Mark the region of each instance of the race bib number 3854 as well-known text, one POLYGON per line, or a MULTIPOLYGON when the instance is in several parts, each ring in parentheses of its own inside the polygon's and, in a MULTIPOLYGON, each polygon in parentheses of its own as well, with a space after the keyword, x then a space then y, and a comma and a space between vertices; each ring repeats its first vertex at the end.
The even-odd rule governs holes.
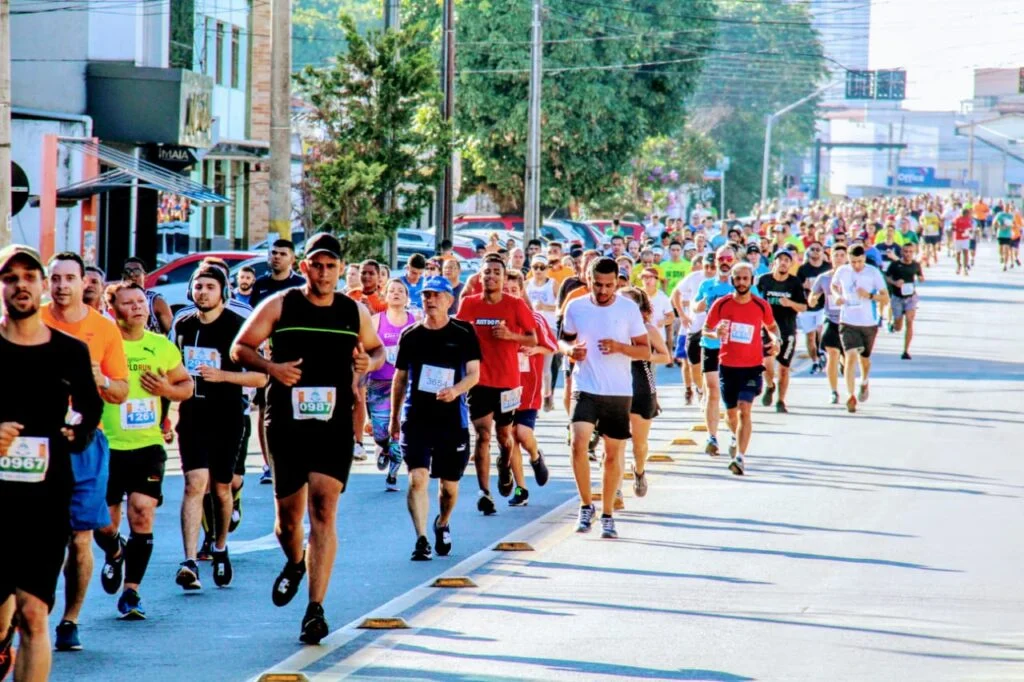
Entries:
POLYGON ((36 483, 43 482, 48 469, 49 457, 49 439, 36 437, 19 437, 14 439, 6 455, 0 456, 0 480, 13 482, 36 483))
POLYGON ((337 396, 337 389, 333 387, 293 387, 292 393, 293 419, 298 420, 311 420, 330 421, 336 406, 337 396))

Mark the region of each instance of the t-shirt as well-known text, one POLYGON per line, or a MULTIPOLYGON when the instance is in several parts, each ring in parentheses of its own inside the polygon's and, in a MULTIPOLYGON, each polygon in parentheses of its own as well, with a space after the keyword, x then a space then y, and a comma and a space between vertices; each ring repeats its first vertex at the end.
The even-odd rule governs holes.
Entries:
POLYGON ((921 215, 920 222, 924 236, 938 236, 940 232, 941 223, 938 215, 929 211, 921 215))
POLYGON ((788 299, 795 303, 806 303, 804 288, 799 277, 791 275, 782 280, 777 280, 771 272, 764 275, 757 280, 757 287, 761 294, 771 306, 772 313, 779 326, 781 335, 787 336, 796 332, 797 311, 780 303, 784 299, 788 299))
POLYGON ((1010 239, 1012 236, 1014 221, 1013 215, 1004 211, 996 214, 993 220, 993 224, 997 226, 997 238, 1010 239))
MULTIPOLYGON (((540 408, 542 399, 543 379, 549 356, 541 353, 526 355, 523 348, 519 350, 519 359, 520 379, 522 388, 521 401, 518 410, 536 410, 540 408)), ((538 346, 543 347, 552 351, 557 351, 558 345, 551 328, 542 314, 534 310, 533 315, 537 324, 538 346)))
POLYGON ((503 295, 498 303, 488 303, 481 294, 464 297, 456 317, 471 324, 476 332, 482 357, 479 385, 494 388, 509 389, 519 387, 518 343, 510 340, 500 340, 493 336, 493 328, 503 321, 510 332, 517 334, 526 334, 537 330, 531 309, 520 299, 503 295))
POLYGON ((425 282, 425 278, 421 275, 415 284, 411 283, 406 275, 403 275, 400 279, 407 287, 409 295, 409 303, 411 307, 422 308, 422 288, 425 282))
POLYGON ((886 287, 886 282, 880 270, 870 265, 866 265, 860 272, 856 272, 850 264, 845 264, 833 273, 833 283, 838 283, 844 300, 841 307, 840 322, 855 326, 873 326, 878 324, 878 307, 876 302, 869 299, 863 299, 857 294, 857 289, 863 289, 873 295, 886 287))
POLYGON ((103 375, 113 380, 128 380, 129 374, 121 335, 116 324, 93 309, 88 307, 86 316, 77 323, 68 323, 58 320, 53 316, 52 303, 43 305, 41 309, 42 319, 45 325, 64 332, 86 344, 92 362, 99 363, 103 375))
POLYGON ((920 240, 917 233, 912 230, 905 232, 900 232, 896 233, 902 238, 904 244, 918 244, 920 240))
POLYGON ((556 306, 556 310, 552 311, 546 310, 542 311, 538 311, 545 320, 549 327, 553 329, 556 323, 557 297, 554 280, 548 277, 542 285, 537 284, 534 280, 528 280, 526 284, 526 296, 533 304, 536 309, 536 305, 556 306))
POLYGON ((954 220, 953 223, 954 235, 956 240, 969 240, 973 233, 973 222, 970 217, 961 215, 954 220))
POLYGON ((242 386, 225 382, 209 382, 200 377, 199 367, 205 365, 231 372, 240 372, 244 369, 230 358, 231 347, 245 320, 241 316, 225 308, 215 321, 205 324, 201 322, 198 311, 179 320, 172 332, 175 347, 180 350, 185 368, 195 382, 193 397, 180 404, 178 430, 185 423, 197 422, 203 424, 215 423, 218 419, 235 418, 235 414, 241 415, 244 404, 242 386))
POLYGON ((827 318, 832 322, 838 324, 840 319, 840 309, 833 305, 833 296, 831 292, 832 270, 827 271, 816 277, 812 285, 811 292, 820 296, 822 300, 822 304, 827 318))
MULTIPOLYGON (((653 311, 652 321, 655 326, 659 326, 667 315, 674 312, 672 306, 670 297, 659 289, 654 296, 649 296, 653 311)), ((682 282, 676 285, 679 286, 682 282)))
POLYGON ((690 307, 687 315, 693 319, 692 324, 685 328, 681 326, 680 333, 688 334, 699 333, 703 327, 703 323, 706 318, 706 310, 697 314, 693 308, 698 291, 702 283, 715 277, 708 278, 702 270, 698 272, 692 272, 679 283, 673 293, 678 290, 681 300, 689 302, 690 307))
POLYGON ((899 259, 902 253, 901 247, 896 243, 889 244, 884 242, 875 246, 881 255, 881 262, 879 267, 883 272, 887 271, 892 262, 899 259))
POLYGON ((560 288, 562 283, 568 278, 574 274, 573 268, 565 267, 560 262, 550 264, 548 271, 549 278, 555 281, 554 287, 557 292, 560 288))
MULTIPOLYGON (((811 286, 816 278, 823 273, 831 270, 831 266, 828 262, 824 261, 819 265, 815 266, 808 261, 802 264, 797 271, 797 277, 805 291, 809 291, 811 286)), ((817 311, 822 309, 824 305, 824 300, 819 300, 815 307, 808 306, 808 311, 817 311)))
POLYGON ((105 404, 102 416, 102 425, 112 450, 136 450, 152 446, 163 446, 160 422, 160 398, 149 393, 141 384, 141 376, 147 372, 156 373, 161 370, 166 373, 179 366, 183 360, 176 346, 164 336, 145 330, 141 339, 136 340, 122 339, 129 370, 128 382, 129 388, 127 399, 121 405, 105 404))
POLYGON ((749 300, 743 303, 736 301, 732 295, 718 299, 710 309, 706 322, 707 328, 714 329, 724 320, 729 322, 728 330, 720 336, 719 342, 721 346, 718 360, 721 366, 737 368, 748 368, 762 366, 764 358, 763 354, 762 329, 770 327, 774 324, 773 307, 757 296, 751 296, 749 300))
POLYGON ((408 386, 403 409, 402 422, 408 426, 427 428, 436 433, 443 433, 445 429, 467 429, 469 424, 469 413, 466 393, 450 403, 438 401, 435 394, 442 388, 453 386, 465 377, 467 363, 481 359, 481 351, 476 334, 470 324, 452 318, 442 329, 432 330, 419 323, 404 330, 399 342, 396 369, 408 371, 408 386))
POLYGON ((378 313, 387 309, 387 305, 382 299, 378 292, 373 292, 368 295, 360 289, 356 289, 345 293, 348 297, 358 302, 362 303, 369 309, 371 313, 378 313))
POLYGON ((250 295, 249 304, 254 308, 267 298, 274 294, 286 289, 303 286, 306 282, 305 278, 294 272, 289 272, 288 277, 282 280, 277 280, 272 277, 272 273, 265 274, 257 278, 254 283, 250 295))
POLYGON ((901 260, 892 264, 886 273, 887 278, 892 281, 903 280, 904 283, 901 288, 889 283, 889 290, 890 294, 902 298, 908 298, 916 294, 916 278, 923 277, 923 273, 920 263, 915 261, 907 263, 901 260))
POLYGON ((616 295, 608 306, 599 306, 589 297, 575 299, 567 306, 563 323, 563 333, 569 336, 575 336, 578 343, 586 343, 587 353, 585 359, 574 363, 574 389, 601 396, 633 396, 631 358, 621 353, 603 355, 598 346, 599 340, 608 339, 630 345, 633 338, 647 335, 647 330, 638 306, 632 300, 616 295))
MULTIPOLYGON (((700 284, 694 303, 705 301, 706 305, 705 312, 709 311, 713 304, 719 299, 726 296, 731 296, 735 290, 729 278, 722 280, 717 276, 706 280, 700 284)), ((702 335, 700 343, 702 347, 711 350, 720 349, 720 340, 702 335)), ((758 297, 760 293, 755 283, 750 293, 758 297)))
POLYGON ((670 291, 674 290, 676 286, 690 271, 692 266, 690 262, 684 259, 678 261, 666 260, 661 262, 657 267, 661 273, 661 277, 665 282, 665 290, 670 291))
MULTIPOLYGON (((880 248, 886 240, 887 230, 880 230, 876 233, 874 241, 876 246, 880 248)), ((898 231, 895 231, 893 235, 893 240, 896 245, 901 246, 905 243, 904 235, 898 231)))

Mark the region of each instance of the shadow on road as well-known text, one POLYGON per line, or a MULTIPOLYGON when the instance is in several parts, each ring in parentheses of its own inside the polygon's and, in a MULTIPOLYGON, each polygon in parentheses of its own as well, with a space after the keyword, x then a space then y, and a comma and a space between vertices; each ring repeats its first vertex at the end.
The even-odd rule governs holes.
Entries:
MULTIPOLYGON (((858 529, 831 528, 818 526, 777 522, 762 521, 744 518, 719 517, 676 513, 654 512, 639 512, 635 513, 625 512, 624 517, 633 516, 675 518, 747 525, 767 526, 773 528, 783 528, 793 530, 866 535, 899 538, 912 538, 917 536, 907 534, 858 529)), ((630 519, 632 523, 636 523, 636 519, 630 519)))

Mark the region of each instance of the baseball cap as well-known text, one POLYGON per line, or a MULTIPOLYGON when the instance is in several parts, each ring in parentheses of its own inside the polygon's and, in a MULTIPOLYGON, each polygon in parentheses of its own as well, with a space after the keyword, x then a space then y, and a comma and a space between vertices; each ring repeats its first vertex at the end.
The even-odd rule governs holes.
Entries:
POLYGON ((531 265, 538 264, 548 265, 548 259, 542 255, 537 254, 531 258, 531 265))
POLYGON ((716 260, 716 255, 710 252, 704 255, 703 260, 705 264, 715 264, 716 260))
POLYGON ((788 249, 779 249, 775 254, 776 258, 780 256, 785 256, 791 260, 794 260, 794 256, 792 252, 788 249))
POLYGON ((9 267, 12 261, 20 257, 27 260, 45 274, 46 271, 45 266, 38 252, 30 247, 18 244, 13 244, 0 250, 0 273, 5 272, 9 267))
POLYGON ((683 251, 689 251, 696 250, 696 246, 694 242, 689 242, 688 240, 683 246, 683 251))
POLYGON ((574 247, 570 249, 569 255, 573 258, 580 258, 583 254, 583 249, 580 247, 574 247))
POLYGON ((760 247, 756 244, 748 244, 746 251, 747 254, 756 253, 760 253, 760 247))
POLYGON ((441 276, 431 276, 426 279, 422 287, 421 292, 426 292, 445 293, 450 295, 454 295, 451 285, 447 279, 441 276))
POLYGON ((325 253, 340 260, 341 258, 341 248, 339 240, 332 234, 321 232, 311 237, 305 244, 305 252, 304 257, 308 259, 312 256, 318 253, 325 253))
POLYGON ((621 279, 626 279, 628 282, 631 273, 629 268, 620 268, 617 276, 621 279))

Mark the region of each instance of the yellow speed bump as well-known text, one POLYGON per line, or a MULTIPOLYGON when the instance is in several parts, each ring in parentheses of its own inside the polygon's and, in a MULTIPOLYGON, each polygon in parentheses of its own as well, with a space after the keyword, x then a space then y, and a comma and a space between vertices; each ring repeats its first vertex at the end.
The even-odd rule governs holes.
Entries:
POLYGON ((686 437, 685 438, 681 437, 682 438, 677 438, 672 441, 673 445, 689 446, 698 445, 694 439, 686 437))
POLYGON ((432 587, 441 588, 466 588, 477 587, 477 584, 468 577, 439 577, 432 583, 432 587))
POLYGON ((258 682, 308 682, 308 677, 301 673, 265 673, 258 678, 258 682))
POLYGON ((691 427, 691 431, 698 432, 705 432, 708 430, 706 424, 700 423, 702 424, 695 424, 691 427))
POLYGON ((592 500, 595 501, 601 501, 603 496, 603 492, 599 490, 596 490, 592 491, 592 500))
POLYGON ((408 629, 409 627, 405 620, 399 617, 394 617, 390 618, 365 618, 358 626, 359 629, 408 629))
POLYGON ((655 455, 650 455, 647 459, 648 462, 673 462, 674 460, 672 457, 666 454, 653 454, 655 455))
POLYGON ((534 551, 534 548, 528 543, 520 541, 507 541, 497 543, 494 548, 494 551, 534 551))
POLYGON ((625 471, 623 475, 623 480, 634 480, 634 475, 632 471, 625 471))

